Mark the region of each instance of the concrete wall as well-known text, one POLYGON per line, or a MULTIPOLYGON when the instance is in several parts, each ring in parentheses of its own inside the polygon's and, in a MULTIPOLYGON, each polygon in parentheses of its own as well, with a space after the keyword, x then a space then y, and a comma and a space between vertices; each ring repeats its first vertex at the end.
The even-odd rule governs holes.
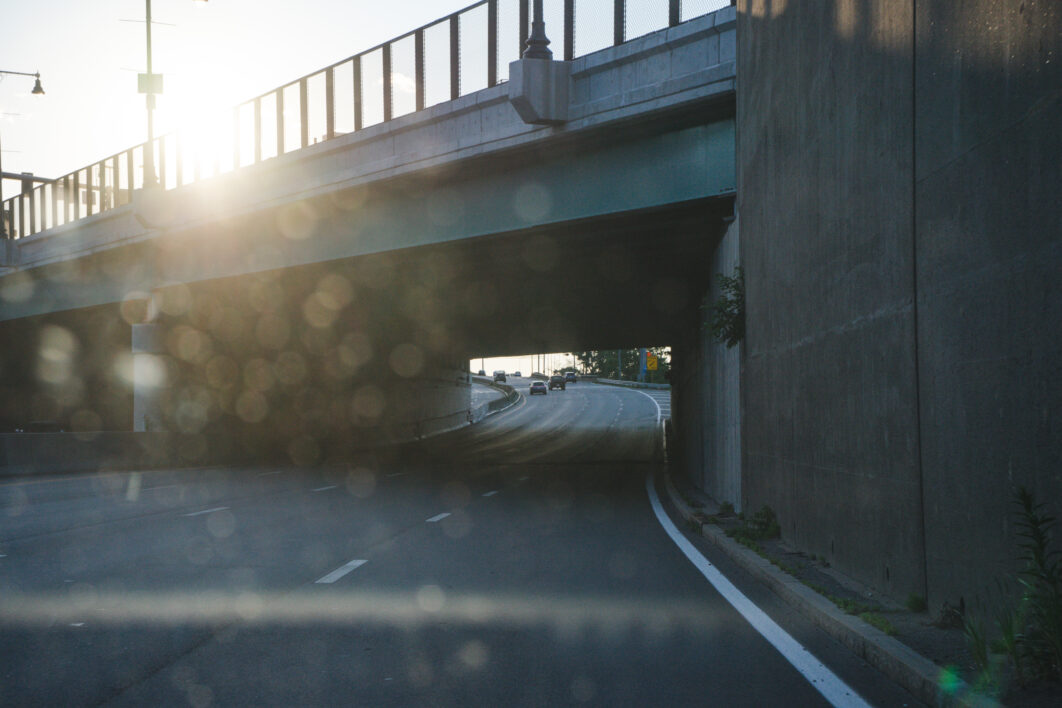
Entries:
POLYGON ((677 468, 686 470, 692 482, 720 502, 729 501, 738 510, 742 509, 741 480, 742 451, 741 442, 741 406, 740 391, 741 345, 731 348, 714 340, 710 330, 710 308, 721 293, 716 273, 731 275, 739 263, 739 229, 736 222, 729 224, 720 240, 717 234, 708 235, 716 244, 709 261, 703 264, 710 274, 709 287, 699 300, 700 308, 686 313, 685 336, 673 344, 671 377, 672 389, 672 425, 674 433, 670 455, 672 462, 677 468))
POLYGON ((1010 501, 1014 484, 1026 485, 1059 516, 1062 512, 1062 125, 1062 2, 919 2, 917 34, 915 206, 922 459, 926 500, 927 569, 933 598, 982 593, 991 588, 991 578, 1013 559, 1014 538, 1010 501))
MULTIPOLYGON (((731 502, 737 511, 743 510, 741 475, 742 471, 741 422, 741 344, 731 348, 713 339, 710 331, 706 328, 702 330, 702 351, 707 354, 706 368, 701 397, 705 419, 703 489, 719 502, 731 502)), ((710 273, 731 276, 740 264, 739 224, 736 220, 730 226, 715 252, 710 273)), ((713 276, 711 289, 705 300, 707 304, 714 303, 721 295, 718 279, 713 276)))
POLYGON ((1062 499, 1059 470, 1062 447, 1059 323, 1062 319, 1059 161, 1060 11, 1058 3, 951 2, 947 0, 833 0, 817 3, 739 1, 738 177, 748 316, 744 386, 745 508, 768 504, 777 510, 787 540, 896 597, 926 593, 932 607, 985 591, 1009 557, 1009 492, 1015 483, 1029 484, 1045 502, 1062 499))
POLYGON ((867 2, 765 3, 748 0, 739 6, 738 190, 747 295, 747 326, 745 374, 745 509, 769 505, 777 512, 784 535, 792 544, 829 559, 834 565, 898 596, 924 591, 913 302, 911 64, 909 33, 912 0, 875 1, 873 14, 867 2))

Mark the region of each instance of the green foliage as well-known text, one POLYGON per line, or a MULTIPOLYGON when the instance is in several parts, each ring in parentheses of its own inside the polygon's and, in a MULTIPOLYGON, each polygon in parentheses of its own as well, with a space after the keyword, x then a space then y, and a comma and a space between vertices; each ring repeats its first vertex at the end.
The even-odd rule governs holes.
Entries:
POLYGON ((979 688, 998 689, 999 675, 989 658, 989 651, 1003 655, 1014 669, 1014 677, 1023 685, 1028 678, 1062 680, 1062 555, 1053 545, 1056 520, 1047 513, 1045 504, 1037 503, 1032 493, 1024 487, 1018 487, 1014 492, 1016 530, 1019 538, 1018 555, 1022 568, 1012 583, 997 580, 998 596, 992 601, 994 622, 998 635, 990 641, 983 621, 975 617, 964 617, 963 627, 969 649, 980 674, 977 684, 979 688), (1018 598, 1014 600, 1014 584, 1019 589, 1018 598))
POLYGON ((879 629, 887 635, 892 636, 896 634, 896 630, 887 618, 876 612, 861 612, 858 616, 866 623, 879 629))
MULTIPOLYGON (((623 350, 598 350, 571 352, 579 363, 579 369, 587 374, 622 380, 637 380, 639 372, 640 352, 637 348, 623 350)), ((647 371, 647 381, 654 383, 665 383, 669 380, 671 355, 669 347, 649 347, 648 351, 656 355, 658 360, 658 371, 647 371)))
POLYGON ((906 603, 906 606, 909 611, 917 613, 924 612, 927 608, 927 601, 920 595, 913 593, 908 596, 906 603))
POLYGON ((728 501, 723 501, 719 506, 719 515, 726 516, 733 515, 734 511, 734 507, 732 503, 728 501))
POLYGON ((735 347, 745 336, 745 286, 743 268, 736 267, 733 276, 726 276, 721 273, 717 274, 721 292, 720 296, 709 309, 710 316, 709 325, 713 337, 716 341, 725 342, 728 348, 735 347))
POLYGON ((1023 590, 1022 605, 1028 622, 1021 640, 1029 668, 1038 675, 1057 680, 1062 679, 1062 559, 1057 549, 1052 547, 1055 519, 1046 513, 1044 504, 1036 502, 1031 492, 1020 486, 1015 493, 1015 502, 1019 508, 1017 522, 1018 536, 1023 539, 1019 544, 1020 553, 1019 558, 1025 566, 1017 579, 1023 590))

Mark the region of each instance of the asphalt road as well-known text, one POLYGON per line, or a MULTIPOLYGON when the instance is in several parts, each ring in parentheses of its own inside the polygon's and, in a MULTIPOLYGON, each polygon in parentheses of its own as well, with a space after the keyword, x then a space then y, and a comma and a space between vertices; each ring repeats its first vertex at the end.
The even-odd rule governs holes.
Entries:
MULTIPOLYGON (((0 483, 0 705, 420 705, 827 706, 819 691, 721 597, 663 530, 648 501, 646 480, 659 465, 658 404, 638 391, 582 383, 525 400, 509 411, 400 455, 377 453, 338 469, 194 469, 13 480, 0 483)), ((792 613, 710 549, 698 546, 713 565, 860 696, 875 705, 916 705, 912 698, 792 613)), ((510 381, 526 392, 526 380, 510 381)))

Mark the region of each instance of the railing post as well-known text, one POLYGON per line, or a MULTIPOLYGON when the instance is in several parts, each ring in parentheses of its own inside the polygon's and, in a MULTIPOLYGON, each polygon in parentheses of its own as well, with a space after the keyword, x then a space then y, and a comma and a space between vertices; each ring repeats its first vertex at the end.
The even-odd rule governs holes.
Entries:
POLYGON ((460 97, 460 36, 459 15, 455 14, 450 17, 450 71, 451 101, 460 97))
POLYGON ((86 170, 86 182, 85 186, 87 206, 86 207, 86 215, 92 215, 95 202, 93 188, 94 183, 91 165, 86 170))
POLYGON ((361 129, 363 125, 362 103, 363 105, 362 88, 361 63, 360 55, 353 58, 353 69, 352 73, 353 77, 354 125, 356 131, 361 129))
POLYGON ((183 143, 180 132, 175 135, 175 180, 177 188, 185 185, 183 143))
POLYGON ((382 47, 383 97, 383 122, 391 120, 393 113, 393 83, 391 53, 391 44, 387 43, 382 47))
POLYGON ((239 170, 241 161, 241 145, 240 106, 237 106, 233 111, 233 171, 239 170))
POLYGON ((334 91, 334 67, 329 67, 325 73, 325 91, 326 113, 326 140, 332 140, 335 136, 335 114, 334 91))
POLYGON ((614 45, 617 46, 625 42, 625 13, 626 5, 625 0, 614 0, 614 45))
POLYGON ((529 12, 529 0, 520 0, 519 5, 520 20, 518 57, 522 56, 526 48, 526 43, 529 37, 529 26, 528 22, 529 12))
POLYGON ((498 60, 497 49, 497 25, 498 21, 497 4, 497 0, 489 0, 488 5, 488 31, 487 46, 488 78, 487 76, 488 87, 494 87, 497 83, 497 64, 498 60))
POLYGON ((112 157, 112 185, 113 197, 112 202, 114 207, 119 206, 120 178, 120 171, 119 167, 120 163, 118 154, 112 157))
POLYGON ((276 90, 276 125, 277 155, 278 157, 284 154, 284 139, 285 135, 284 118, 284 102, 283 98, 284 94, 283 88, 276 90))
POLYGON ((306 77, 302 77, 299 81, 300 113, 300 143, 302 148, 309 146, 309 122, 308 99, 308 82, 306 77))
POLYGON ((81 196, 80 171, 73 173, 73 187, 72 192, 73 198, 72 202, 73 210, 73 218, 70 220, 77 220, 81 218, 81 196))
MULTIPOLYGON (((129 201, 132 202, 132 195, 134 191, 135 183, 135 172, 133 154, 133 149, 126 150, 127 170, 127 178, 129 201)), ((70 195, 68 191, 66 195, 70 195)), ((66 197, 69 201, 69 196, 66 197)))
MULTIPOLYGON (((167 175, 165 141, 165 137, 157 140, 158 151, 159 153, 157 162, 158 166, 158 172, 157 176, 160 187, 165 190, 167 187, 167 175)), ((198 181, 198 172, 195 177, 198 181)))
POLYGON ((25 188, 26 183, 23 181, 23 195, 28 199, 29 223, 29 234, 37 233, 36 194, 36 190, 32 189, 32 188, 27 191, 25 188))
POLYGON ((414 59, 415 69, 415 110, 420 111, 424 109, 425 105, 425 77, 424 36, 423 29, 418 29, 415 33, 414 59))
POLYGON ((574 57, 574 38, 575 32, 574 9, 574 0, 564 0, 564 16, 563 20, 564 24, 564 48, 563 55, 565 61, 571 61, 574 57))
POLYGON ((669 0, 669 26, 672 27, 677 26, 680 22, 680 0, 669 0))
POLYGON ((261 163, 262 155, 262 146, 261 123, 262 118, 261 105, 261 99, 259 97, 254 99, 254 106, 253 110, 254 114, 253 137, 253 164, 261 163))

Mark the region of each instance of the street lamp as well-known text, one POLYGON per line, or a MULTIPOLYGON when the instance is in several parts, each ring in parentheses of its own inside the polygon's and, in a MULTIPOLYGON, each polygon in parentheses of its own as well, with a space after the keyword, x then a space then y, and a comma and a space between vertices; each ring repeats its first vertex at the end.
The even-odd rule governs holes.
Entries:
MULTIPOLYGON (((146 93, 147 123, 147 142, 145 150, 145 164, 144 187, 154 186, 158 184, 158 179, 155 168, 154 151, 154 119, 153 114, 156 104, 155 95, 162 92, 162 75, 152 73, 152 5, 151 0, 145 0, 146 6, 146 32, 147 70, 146 74, 139 74, 139 93, 146 93)), ((209 0, 192 0, 196 2, 204 3, 209 0)))
MULTIPOLYGON (((0 238, 8 238, 7 227, 8 216, 3 206, 4 201, 3 196, 3 179, 9 175, 3 173, 2 164, 2 147, 0 147, 0 238)), ((0 75, 7 75, 30 76, 35 78, 35 82, 31 94, 36 95, 44 95, 45 93, 41 84, 39 72, 30 73, 4 70, 0 70, 0 75)), ((11 178, 22 178, 22 176, 12 174, 11 178)))

